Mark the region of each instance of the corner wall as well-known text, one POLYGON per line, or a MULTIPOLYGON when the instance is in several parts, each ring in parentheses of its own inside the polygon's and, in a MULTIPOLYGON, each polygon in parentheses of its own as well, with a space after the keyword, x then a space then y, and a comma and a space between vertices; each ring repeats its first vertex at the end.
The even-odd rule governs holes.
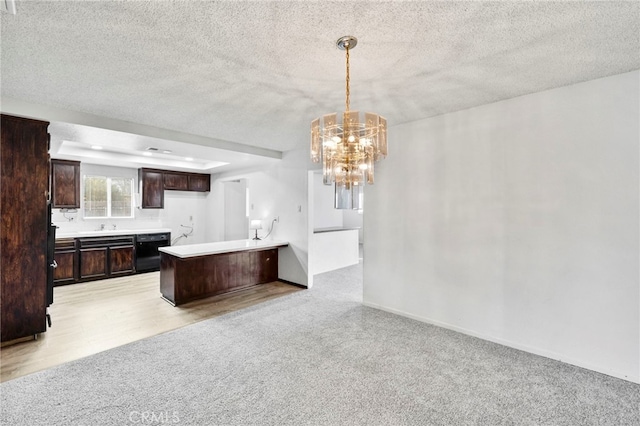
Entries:
POLYGON ((364 260, 364 304, 372 306, 625 379, 640 383, 639 186, 639 71, 635 71, 392 127, 389 131, 389 157, 376 166, 376 184, 366 188, 364 260))
POLYGON ((279 278, 309 287, 313 284, 308 268, 309 228, 307 169, 310 163, 308 146, 303 149, 296 149, 283 153, 282 161, 265 169, 223 173, 213 176, 211 192, 208 202, 208 213, 207 242, 224 241, 224 195, 223 182, 227 180, 246 179, 249 196, 249 209, 250 219, 262 219, 264 228, 257 233, 264 238, 274 217, 278 217, 280 222, 274 223, 273 232, 268 238, 289 241, 289 247, 279 249, 279 278))

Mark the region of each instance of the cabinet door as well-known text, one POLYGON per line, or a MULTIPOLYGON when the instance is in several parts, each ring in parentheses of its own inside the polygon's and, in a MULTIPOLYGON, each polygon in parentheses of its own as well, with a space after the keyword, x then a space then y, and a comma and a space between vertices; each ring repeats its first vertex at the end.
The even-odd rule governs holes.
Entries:
POLYGON ((80 208, 80 162, 52 159, 51 164, 52 208, 80 208))
POLYGON ((56 250, 54 254, 54 258, 58 266, 54 270, 54 286, 76 283, 76 259, 77 257, 75 249, 71 250, 56 250))
POLYGON ((259 263, 257 269, 259 283, 264 283, 278 280, 278 249, 270 249, 258 252, 260 255, 259 263))
POLYGON ((188 175, 189 179, 188 186, 189 191, 206 192, 210 192, 210 175, 206 174, 192 174, 188 175))
POLYGON ((49 188, 48 136, 47 128, 50 123, 9 116, 2 114, 0 120, 0 155, 1 159, 0 176, 0 207, 2 219, 0 230, 0 245, 1 249, 0 264, 0 338, 3 342, 44 332, 46 326, 47 286, 47 195, 49 188))
POLYGON ((188 190, 189 187, 188 182, 188 175, 181 173, 163 172, 164 186, 164 190, 188 190))
POLYGON ((91 278, 106 278, 108 273, 107 263, 108 247, 100 247, 98 248, 86 248, 80 250, 80 279, 91 278))
POLYGON ((110 275, 116 275, 134 273, 134 245, 129 246, 117 247, 112 247, 109 249, 110 263, 110 275))
POLYGON ((77 279, 77 258, 76 243, 75 239, 59 239, 55 241, 54 259, 57 265, 57 267, 53 269, 54 281, 54 286, 70 284, 75 283, 77 279))
POLYGON ((164 208, 164 185, 163 172, 149 169, 140 169, 139 176, 140 184, 142 193, 141 200, 141 208, 164 208))

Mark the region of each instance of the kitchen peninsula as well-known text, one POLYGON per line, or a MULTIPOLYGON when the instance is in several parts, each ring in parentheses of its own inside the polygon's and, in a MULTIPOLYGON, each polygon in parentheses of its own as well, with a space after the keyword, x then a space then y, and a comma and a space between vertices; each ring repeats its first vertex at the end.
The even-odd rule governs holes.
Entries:
POLYGON ((273 240, 237 240, 232 241, 165 247, 159 249, 161 255, 160 288, 163 299, 175 306, 191 301, 248 287, 277 280, 278 276, 278 248, 287 246, 289 242, 273 240))

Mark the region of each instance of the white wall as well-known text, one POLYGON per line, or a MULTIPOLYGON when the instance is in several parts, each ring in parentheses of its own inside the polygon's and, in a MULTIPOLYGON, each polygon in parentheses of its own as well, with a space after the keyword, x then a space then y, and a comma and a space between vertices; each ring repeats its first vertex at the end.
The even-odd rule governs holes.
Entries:
POLYGON ((250 219, 262 219, 264 229, 258 232, 259 236, 265 236, 274 218, 279 218, 279 222, 274 224, 272 234, 267 238, 289 241, 289 247, 279 250, 279 278, 310 287, 313 283, 308 268, 309 227, 307 205, 308 207, 307 169, 310 165, 309 150, 306 145, 302 148, 283 153, 282 161, 265 169, 226 173, 213 176, 211 196, 208 201, 209 221, 210 225, 207 235, 207 241, 224 241, 224 199, 223 180, 246 179, 250 202, 250 219))
POLYGON ((313 180, 313 203, 314 213, 313 218, 314 229, 341 227, 343 226, 343 210, 335 209, 335 190, 334 185, 324 185, 322 173, 311 173, 313 180))
MULTIPOLYGON (((73 217, 74 221, 68 221, 58 208, 53 210, 52 221, 59 227, 58 232, 94 230, 104 223, 109 230, 115 224, 118 229, 171 228, 172 240, 184 233, 189 233, 189 229, 180 225, 193 226, 193 232, 189 237, 180 239, 176 245, 206 242, 208 217, 207 212, 207 193, 179 191, 165 191, 165 198, 164 209, 134 209, 134 218, 90 219, 84 219, 80 208, 76 214, 66 213, 66 217, 73 217)), ((81 200, 84 186, 82 178, 86 175, 92 175, 135 178, 135 205, 140 206, 140 195, 138 189, 137 169, 95 165, 81 162, 81 200)))
POLYGON ((358 236, 359 243, 363 243, 363 215, 362 211, 354 210, 347 210, 335 209, 335 192, 334 185, 323 185, 322 172, 315 172, 311 174, 313 181, 313 205, 314 213, 313 217, 314 229, 331 228, 358 228, 358 236))
MULTIPOLYGON (((363 222, 363 211, 353 210, 343 210, 343 226, 346 228, 358 228, 358 240, 361 245, 364 241, 363 222)), ((364 189, 365 196, 364 197, 365 201, 364 203, 366 207, 366 197, 367 189, 366 185, 364 189)))
POLYGON ((359 255, 358 230, 344 230, 340 231, 322 232, 313 234, 310 241, 309 254, 309 268, 312 275, 319 274, 357 264, 359 263, 359 255))
POLYGON ((364 300, 366 304, 640 383, 639 196, 639 71, 635 71, 392 127, 389 131, 389 157, 377 166, 376 184, 366 189, 364 260, 364 300))

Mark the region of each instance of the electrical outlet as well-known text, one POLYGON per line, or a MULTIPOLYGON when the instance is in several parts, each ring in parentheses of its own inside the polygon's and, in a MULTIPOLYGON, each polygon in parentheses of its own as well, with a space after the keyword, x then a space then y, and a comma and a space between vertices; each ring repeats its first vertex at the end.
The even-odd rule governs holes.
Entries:
POLYGON ((193 220, 193 216, 190 215, 189 217, 189 221, 192 222, 193 220))
POLYGON ((279 223, 279 216, 277 216, 274 218, 274 222, 279 223))

